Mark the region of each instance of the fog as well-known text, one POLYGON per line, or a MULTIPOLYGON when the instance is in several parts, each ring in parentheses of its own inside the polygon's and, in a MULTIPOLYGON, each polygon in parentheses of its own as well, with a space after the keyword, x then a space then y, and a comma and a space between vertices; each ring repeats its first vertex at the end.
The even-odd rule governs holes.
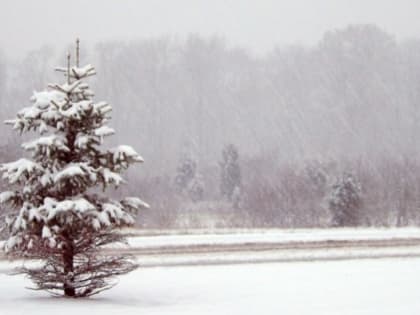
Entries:
MULTIPOLYGON (((134 146, 146 160, 145 164, 130 171, 127 175, 130 182, 122 191, 142 196, 153 208, 139 219, 139 224, 151 227, 260 226, 301 227, 334 225, 332 195, 350 177, 357 193, 357 215, 339 225, 396 225, 419 224, 420 171, 420 21, 416 15, 418 5, 413 1, 400 1, 397 7, 393 1, 260 1, 213 1, 141 2, 74 1, 68 7, 59 1, 13 2, 3 1, 0 16, 0 86, 1 120, 12 117, 22 107, 27 106, 32 90, 43 90, 47 83, 64 80, 52 68, 64 64, 66 51, 74 51, 74 38, 81 37, 81 62, 96 65, 98 76, 91 80, 98 100, 108 100, 114 107, 112 126, 118 132, 108 144, 126 143, 134 146)), ((1 125, 2 162, 22 154, 18 144, 23 140, 1 125)))
POLYGON ((258 1, 248 0, 180 0, 176 1, 162 0, 147 1, 127 0, 122 1, 105 0, 75 1, 49 0, 26 1, 22 0, 0 0, 0 45, 4 53, 9 57, 21 57, 28 51, 45 44, 60 48, 69 43, 76 37, 82 38, 87 45, 107 39, 127 40, 153 38, 159 36, 185 37, 192 33, 207 36, 216 35, 227 38, 230 44, 250 49, 258 53, 266 53, 277 45, 302 44, 315 44, 327 30, 343 27, 349 24, 374 24, 395 35, 399 40, 419 36, 420 22, 418 18, 419 1, 413 0, 401 0, 397 3, 393 0, 262 0, 258 1))

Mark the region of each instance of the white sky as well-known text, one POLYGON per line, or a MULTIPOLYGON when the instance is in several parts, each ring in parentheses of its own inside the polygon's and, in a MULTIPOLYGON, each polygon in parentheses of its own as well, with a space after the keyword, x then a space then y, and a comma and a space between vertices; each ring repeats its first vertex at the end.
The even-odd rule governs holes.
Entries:
POLYGON ((250 48, 257 52, 265 52, 276 45, 296 43, 311 44, 320 39, 326 30, 337 28, 352 23, 373 23, 402 39, 420 36, 420 0, 146 0, 0 0, 0 48, 8 57, 21 56, 29 50, 38 48, 45 43, 59 49, 79 36, 84 42, 92 43, 105 39, 131 39, 169 35, 184 36, 190 33, 224 36, 231 43, 250 48))

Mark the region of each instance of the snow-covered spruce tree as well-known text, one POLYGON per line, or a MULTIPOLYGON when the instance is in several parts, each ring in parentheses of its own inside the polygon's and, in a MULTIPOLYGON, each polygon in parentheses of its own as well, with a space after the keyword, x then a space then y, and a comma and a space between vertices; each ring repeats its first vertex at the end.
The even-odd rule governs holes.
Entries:
POLYGON ((349 173, 344 173, 333 186, 331 193, 328 199, 328 206, 332 216, 332 222, 333 226, 356 226, 361 224, 361 219, 360 208, 362 203, 361 194, 361 186, 354 176, 349 173))
POLYGON ((204 182, 202 176, 198 170, 196 157, 195 159, 191 152, 188 153, 184 153, 180 161, 176 171, 176 175, 174 181, 175 187, 178 192, 182 195, 186 196, 194 202, 202 201, 204 193, 204 182))
POLYGON ((190 157, 184 156, 180 161, 176 171, 175 181, 174 183, 176 188, 179 193, 185 192, 188 188, 193 180, 196 176, 197 168, 197 163, 194 159, 190 157))
POLYGON ((134 270, 137 266, 131 256, 114 254, 101 250, 103 246, 116 242, 126 241, 116 229, 134 224, 136 212, 142 207, 149 207, 142 200, 132 197, 116 201, 102 194, 97 187, 105 189, 110 186, 118 186, 125 181, 119 174, 133 163, 143 161, 133 148, 123 145, 107 150, 101 148, 104 137, 112 135, 115 131, 107 126, 111 106, 105 102, 93 102, 93 93, 84 79, 96 74, 92 65, 78 66, 78 52, 76 66, 70 68, 70 54, 67 68, 56 68, 68 78, 64 84, 50 84, 48 89, 42 92, 35 92, 31 99, 33 105, 19 110, 16 119, 5 121, 18 131, 40 133, 39 137, 21 146, 33 155, 31 159, 23 158, 1 166, 3 177, 10 184, 11 190, 0 194, 0 200, 9 206, 10 212, 7 222, 9 237, 5 244, 6 253, 20 257, 41 260, 41 266, 23 267, 20 271, 28 276, 34 283, 37 290, 46 290, 55 295, 64 295, 68 297, 86 297, 100 292, 113 286, 114 277, 134 270))
POLYGON ((194 177, 190 182, 187 188, 187 191, 188 195, 193 202, 198 202, 203 200, 204 194, 204 182, 203 178, 201 174, 197 172, 194 177))
POLYGON ((235 198, 237 198, 240 191, 241 183, 241 175, 239 163, 239 156, 237 148, 232 144, 228 144, 230 145, 225 146, 222 152, 222 159, 219 163, 220 169, 220 190, 222 197, 226 198, 227 200, 232 201, 235 192, 235 198))

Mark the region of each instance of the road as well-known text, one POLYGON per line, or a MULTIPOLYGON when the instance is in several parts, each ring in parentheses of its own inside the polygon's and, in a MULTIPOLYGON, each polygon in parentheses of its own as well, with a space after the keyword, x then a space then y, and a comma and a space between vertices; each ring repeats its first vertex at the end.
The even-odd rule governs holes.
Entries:
POLYGON ((130 246, 118 246, 105 249, 106 253, 123 254, 130 254, 136 256, 142 267, 173 266, 230 264, 305 261, 338 260, 376 258, 409 257, 420 257, 420 229, 414 228, 407 228, 403 229, 365 229, 305 230, 242 231, 234 234, 231 230, 220 233, 177 234, 165 233, 154 235, 132 233, 129 239, 130 246))

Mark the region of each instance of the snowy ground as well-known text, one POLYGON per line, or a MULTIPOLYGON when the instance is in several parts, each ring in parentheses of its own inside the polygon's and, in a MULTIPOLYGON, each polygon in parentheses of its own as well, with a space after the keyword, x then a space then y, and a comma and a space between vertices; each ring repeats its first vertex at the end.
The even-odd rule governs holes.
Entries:
POLYGON ((382 314, 420 314, 420 229, 416 228, 400 229, 357 229, 248 231, 181 235, 173 234, 131 237, 129 241, 142 266, 151 268, 142 268, 120 279, 120 283, 112 290, 87 300, 72 300, 49 297, 47 293, 24 290, 32 284, 20 276, 9 276, 12 266, 22 264, 18 261, 0 261, 0 314, 82 315, 87 314, 180 314, 245 315, 258 313, 265 314, 382 314))
POLYGON ((6 262, 1 263, 3 272, 0 276, 0 314, 9 315, 26 314, 58 315, 110 314, 185 315, 236 315, 255 315, 256 313, 264 315, 307 314, 315 315, 344 314, 393 314, 416 315, 420 314, 420 258, 394 259, 375 260, 348 260, 342 261, 231 265, 225 266, 169 267, 144 268, 122 278, 115 288, 89 300, 72 300, 50 297, 44 293, 31 291, 22 288, 31 284, 19 276, 9 276, 4 274, 8 266, 6 262))

